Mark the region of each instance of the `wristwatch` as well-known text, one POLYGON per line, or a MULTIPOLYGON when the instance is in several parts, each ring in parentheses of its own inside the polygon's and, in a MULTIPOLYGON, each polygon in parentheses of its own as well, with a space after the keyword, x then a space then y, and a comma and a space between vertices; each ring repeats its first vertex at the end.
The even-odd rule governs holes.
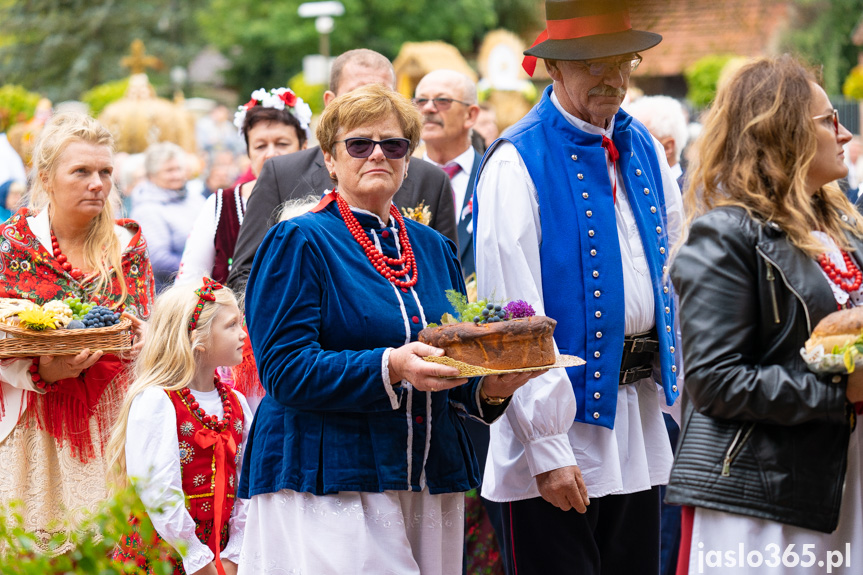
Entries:
POLYGON ((485 403, 491 406, 498 406, 504 403, 507 399, 507 397, 491 397, 486 394, 481 384, 479 390, 480 399, 485 403))

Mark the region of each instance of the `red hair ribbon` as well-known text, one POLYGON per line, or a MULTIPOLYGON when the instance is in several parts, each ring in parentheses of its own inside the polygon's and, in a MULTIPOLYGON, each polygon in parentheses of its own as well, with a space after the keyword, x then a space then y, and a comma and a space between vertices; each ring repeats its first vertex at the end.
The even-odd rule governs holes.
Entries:
POLYGON ((188 324, 188 331, 190 332, 196 328, 198 320, 203 308, 205 301, 214 302, 216 298, 214 292, 224 287, 223 285, 209 278, 203 277, 203 286, 195 291, 195 294, 198 295, 198 300, 188 324))
MULTIPOLYGON (((624 10, 616 12, 558 20, 547 20, 547 29, 540 33, 536 40, 531 46, 531 48, 547 40, 567 40, 626 31, 631 29, 630 17, 628 11, 624 10)), ((528 55, 523 58, 522 66, 529 76, 533 76, 537 63, 537 57, 528 55)))

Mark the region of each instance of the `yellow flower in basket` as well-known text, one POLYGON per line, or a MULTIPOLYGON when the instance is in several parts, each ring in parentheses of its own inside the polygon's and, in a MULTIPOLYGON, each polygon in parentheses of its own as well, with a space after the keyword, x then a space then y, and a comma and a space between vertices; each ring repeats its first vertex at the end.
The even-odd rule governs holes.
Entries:
POLYGON ((37 331, 41 331, 49 329, 56 329, 55 318, 53 314, 46 312, 40 308, 35 308, 18 312, 19 321, 21 326, 37 331))

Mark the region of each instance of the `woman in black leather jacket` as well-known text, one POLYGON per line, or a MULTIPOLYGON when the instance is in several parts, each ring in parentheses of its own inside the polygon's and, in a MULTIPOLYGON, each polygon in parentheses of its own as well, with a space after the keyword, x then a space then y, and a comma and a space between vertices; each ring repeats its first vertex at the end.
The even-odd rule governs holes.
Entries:
POLYGON ((688 237, 675 256, 670 274, 678 294, 686 379, 683 397, 683 425, 666 501, 684 505, 684 533, 677 573, 804 573, 845 572, 846 564, 860 574, 863 557, 863 448, 854 429, 854 402, 863 400, 863 374, 819 375, 809 371, 799 352, 814 326, 828 313, 863 302, 863 291, 856 275, 833 282, 823 268, 834 266, 844 273, 863 267, 863 220, 833 182, 847 174, 841 147, 852 135, 841 125, 825 93, 803 67, 788 56, 751 62, 734 74, 720 90, 700 138, 699 159, 685 195, 691 224, 688 237), (831 263, 818 264, 823 253, 831 263))

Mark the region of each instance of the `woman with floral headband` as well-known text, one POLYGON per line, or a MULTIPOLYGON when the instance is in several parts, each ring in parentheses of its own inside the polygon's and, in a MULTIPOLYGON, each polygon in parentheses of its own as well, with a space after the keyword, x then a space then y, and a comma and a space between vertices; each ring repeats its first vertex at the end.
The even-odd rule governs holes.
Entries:
MULTIPOLYGON (((306 149, 310 119, 312 115, 310 107, 290 89, 280 88, 267 91, 262 88, 252 93, 250 101, 239 108, 235 115, 234 123, 245 140, 253 174, 256 179, 267 159, 306 149)), ((235 244, 245 213, 246 204, 255 184, 254 180, 227 189, 221 190, 209 197, 188 238, 182 258, 178 279, 211 276, 217 281, 226 282, 231 267, 235 244)))

